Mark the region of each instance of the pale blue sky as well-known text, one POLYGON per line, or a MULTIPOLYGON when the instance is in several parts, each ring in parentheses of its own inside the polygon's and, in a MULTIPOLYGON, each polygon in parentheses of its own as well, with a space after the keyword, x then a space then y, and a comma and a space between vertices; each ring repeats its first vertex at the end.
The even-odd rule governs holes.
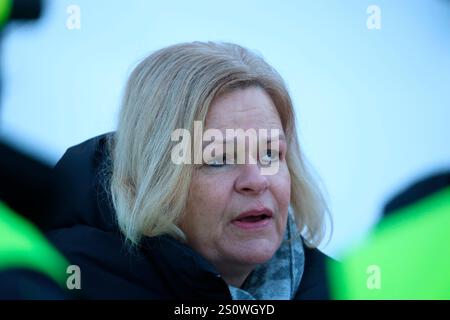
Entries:
POLYGON ((363 0, 267 1, 153 1, 60 0, 49 1, 45 16, 38 24, 11 26, 3 39, 2 73, 4 83, 0 121, 0 133, 52 163, 56 162, 67 148, 91 137, 114 129, 121 96, 127 76, 137 61, 152 51, 170 44, 196 40, 211 40, 236 42, 261 53, 285 78, 294 101, 299 122, 299 134, 304 151, 327 189, 335 224, 335 232, 331 242, 324 250, 335 256, 368 231, 377 218, 384 200, 410 181, 439 168, 450 167, 450 0, 403 0, 367 1, 363 0), (381 8, 381 30, 370 30, 366 28, 367 7, 373 4, 381 8), (68 30, 66 8, 73 3, 81 8, 81 30, 68 30))

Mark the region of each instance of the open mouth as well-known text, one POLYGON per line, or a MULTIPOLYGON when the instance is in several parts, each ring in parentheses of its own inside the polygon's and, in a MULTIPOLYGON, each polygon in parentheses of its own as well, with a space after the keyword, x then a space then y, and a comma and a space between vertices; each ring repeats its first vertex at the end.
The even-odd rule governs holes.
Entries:
POLYGON ((271 210, 267 209, 260 210, 253 210, 241 213, 238 217, 231 221, 233 225, 242 229, 259 229, 264 227, 268 225, 272 220, 273 215, 271 210))
POLYGON ((262 215, 253 216, 249 216, 241 218, 235 219, 235 221, 246 222, 256 222, 271 218, 267 215, 266 214, 262 214, 262 215))

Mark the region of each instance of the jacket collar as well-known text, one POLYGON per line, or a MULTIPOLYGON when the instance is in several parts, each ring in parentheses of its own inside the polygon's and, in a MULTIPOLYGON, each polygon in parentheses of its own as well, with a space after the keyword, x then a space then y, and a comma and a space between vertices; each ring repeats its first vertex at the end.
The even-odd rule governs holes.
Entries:
POLYGON ((196 299, 228 300, 232 298, 226 283, 211 263, 210 263, 188 245, 181 242, 168 235, 153 237, 145 237, 142 241, 141 245, 145 253, 152 261, 159 270, 169 285, 172 292, 180 299, 187 299, 189 300, 196 299))
POLYGON ((249 275, 242 288, 229 287, 218 272, 215 267, 196 251, 186 244, 179 241, 170 236, 166 235, 155 237, 144 237, 142 244, 145 252, 152 260, 162 274, 174 293, 178 294, 181 299, 194 299, 198 298, 211 299, 293 299, 298 289, 302 277, 304 266, 304 258, 303 244, 296 227, 293 215, 289 212, 286 232, 281 246, 269 261, 259 266, 249 275))

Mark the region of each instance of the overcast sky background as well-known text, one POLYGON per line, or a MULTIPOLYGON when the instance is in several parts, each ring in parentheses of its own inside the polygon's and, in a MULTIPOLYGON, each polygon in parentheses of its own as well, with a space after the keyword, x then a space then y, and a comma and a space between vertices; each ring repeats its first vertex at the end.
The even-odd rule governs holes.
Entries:
POLYGON ((122 1, 90 0, 68 1, 48 1, 44 17, 35 24, 9 26, 2 42, 2 77, 3 83, 0 116, 0 135, 51 163, 55 163, 70 146, 115 128, 120 100, 127 77, 138 60, 154 50, 175 43, 198 40, 231 41, 258 51, 279 71, 286 81, 293 98, 299 122, 299 136, 305 153, 326 187, 334 220, 334 233, 331 243, 322 249, 335 257, 369 231, 378 218, 386 199, 415 179, 450 165, 450 1, 443 0, 353 1, 322 0, 308 1, 165 1, 122 1), (366 25, 368 5, 377 5, 381 11, 381 30, 369 30, 366 25), (69 30, 66 26, 68 5, 78 5, 81 11, 81 29, 69 30))

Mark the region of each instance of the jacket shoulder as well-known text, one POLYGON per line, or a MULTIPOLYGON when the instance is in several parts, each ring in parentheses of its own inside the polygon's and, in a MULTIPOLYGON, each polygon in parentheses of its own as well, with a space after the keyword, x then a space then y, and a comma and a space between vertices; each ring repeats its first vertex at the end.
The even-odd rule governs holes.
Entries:
POLYGON ((169 299, 173 296, 166 288, 166 284, 162 280, 158 271, 141 250, 129 248, 120 234, 97 229, 93 227, 84 225, 75 225, 70 227, 51 230, 46 235, 49 240, 72 264, 78 266, 80 271, 81 285, 79 296, 85 299, 169 299))
POLYGON ((304 245, 305 261, 304 271, 300 285, 295 298, 297 300, 326 300, 330 299, 329 282, 328 280, 327 267, 330 263, 336 261, 315 248, 310 248, 304 245))
POLYGON ((101 230, 112 231, 117 230, 114 211, 111 198, 107 187, 107 183, 110 172, 109 159, 109 142, 114 133, 111 132, 92 138, 77 145, 69 148, 55 166, 54 172, 61 182, 60 199, 60 204, 57 209, 57 213, 46 228, 47 230, 61 228, 66 228, 79 223, 96 227, 101 230))

